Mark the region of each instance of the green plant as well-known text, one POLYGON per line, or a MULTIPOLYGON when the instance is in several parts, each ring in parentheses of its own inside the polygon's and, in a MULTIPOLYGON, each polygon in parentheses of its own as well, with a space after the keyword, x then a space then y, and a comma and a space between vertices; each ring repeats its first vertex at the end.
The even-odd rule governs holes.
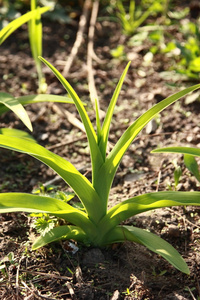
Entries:
POLYGON ((175 41, 170 41, 162 51, 164 53, 171 53, 171 55, 175 57, 176 61, 175 67, 176 72, 177 72, 190 78, 199 80, 200 68, 200 38, 199 25, 191 22, 190 22, 188 23, 187 23, 182 26, 180 31, 182 32, 184 41, 183 42, 175 41), (179 55, 176 54, 179 52, 179 55))
POLYGON ((136 9, 136 4, 134 0, 130 0, 129 8, 127 13, 124 5, 122 0, 117 0, 118 16, 120 20, 125 34, 130 35, 134 34, 136 30, 151 14, 155 14, 155 12, 159 12, 163 10, 161 3, 162 1, 153 0, 146 9, 147 10, 143 11, 145 8, 144 3, 142 3, 146 1, 142 1, 141 6, 143 6, 142 9, 136 9))
POLYGON ((24 193, 0 193, 0 212, 4 213, 8 212, 21 211, 37 213, 46 213, 53 216, 61 218, 72 224, 55 227, 44 235, 36 239, 32 247, 34 250, 51 242, 63 239, 72 239, 85 244, 99 247, 128 240, 144 245, 151 250, 163 257, 179 270, 189 274, 189 268, 179 253, 168 243, 159 237, 150 232, 136 227, 131 226, 119 225, 128 218, 137 214, 150 210, 168 206, 181 205, 200 205, 200 194, 196 192, 157 192, 136 196, 120 203, 108 210, 108 206, 109 194, 114 177, 123 156, 128 148, 140 131, 144 128, 147 123, 168 106, 188 93, 200 88, 200 84, 188 88, 169 97, 155 105, 141 116, 125 131, 109 154, 106 154, 109 131, 111 121, 115 105, 130 63, 126 67, 118 83, 106 113, 103 124, 101 126, 99 115, 99 108, 96 102, 96 133, 89 118, 84 106, 76 93, 64 77, 47 61, 43 58, 40 58, 56 75, 68 92, 77 108, 85 128, 89 144, 90 150, 92 169, 92 183, 74 167, 70 162, 59 156, 51 152, 34 142, 25 139, 0 135, 0 146, 12 150, 28 154, 38 159, 50 167, 65 180, 68 185, 71 186, 84 208, 76 208, 71 205, 53 197, 49 197, 24 193))

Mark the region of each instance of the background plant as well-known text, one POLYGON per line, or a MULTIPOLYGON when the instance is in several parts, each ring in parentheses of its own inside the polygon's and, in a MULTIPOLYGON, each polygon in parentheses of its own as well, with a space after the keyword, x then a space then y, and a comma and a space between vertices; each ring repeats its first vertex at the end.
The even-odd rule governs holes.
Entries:
POLYGON ((150 1, 141 1, 141 2, 140 6, 136 6, 136 2, 134 0, 130 0, 129 2, 128 11, 125 6, 125 5, 122 0, 117 0, 116 3, 118 10, 117 16, 118 16, 121 22, 123 30, 125 34, 130 35, 134 34, 136 30, 150 15, 154 15, 159 12, 163 11, 163 2, 167 2, 162 0, 158 1, 156 0, 150 1))
POLYGON ((127 240, 133 241, 137 243, 145 245, 149 249, 162 256, 178 269, 185 273, 189 273, 188 267, 178 252, 169 244, 157 236, 145 230, 131 226, 119 225, 128 218, 142 212, 167 206, 180 205, 200 205, 199 192, 160 192, 145 194, 128 199, 107 210, 110 189, 116 172, 122 158, 131 143, 148 122, 161 111, 184 95, 199 88, 200 84, 186 89, 171 96, 160 102, 146 112, 133 123, 124 133, 118 141, 110 153, 106 155, 109 130, 114 108, 124 79, 129 66, 126 67, 116 88, 107 111, 103 124, 101 126, 99 115, 99 109, 96 104, 96 133, 93 127, 83 104, 71 86, 58 71, 46 59, 40 59, 51 69, 61 82, 66 89, 73 100, 79 113, 85 128, 90 148, 91 161, 92 167, 92 183, 74 167, 71 163, 34 142, 20 138, 0 135, 0 145, 5 148, 28 154, 38 159, 50 167, 65 180, 68 185, 71 186, 83 206, 76 208, 62 200, 51 197, 21 193, 0 193, 0 212, 4 212, 23 211, 27 212, 48 214, 63 219, 73 225, 66 225, 55 227, 37 239, 33 245, 33 250, 41 247, 48 243, 62 239, 73 239, 81 242, 87 245, 102 246, 127 240))

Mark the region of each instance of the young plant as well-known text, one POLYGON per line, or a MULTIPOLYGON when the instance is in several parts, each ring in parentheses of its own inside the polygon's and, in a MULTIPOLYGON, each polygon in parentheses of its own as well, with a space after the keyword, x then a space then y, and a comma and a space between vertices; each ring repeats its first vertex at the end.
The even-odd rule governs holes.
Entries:
POLYGON ((103 124, 100 123, 99 112, 99 108, 96 103, 96 133, 83 104, 74 90, 64 77, 47 61, 43 58, 40 58, 54 73, 66 89, 74 102, 84 125, 88 140, 90 151, 92 170, 92 183, 83 175, 67 160, 51 152, 34 142, 25 139, 0 135, 0 146, 12 150, 28 154, 41 161, 53 169, 56 173, 60 175, 67 184, 71 186, 81 203, 82 207, 74 207, 68 203, 53 197, 49 197, 24 193, 0 193, 0 212, 3 213, 21 211, 36 213, 46 213, 50 215, 64 219, 72 225, 64 225, 53 228, 44 235, 36 239, 32 247, 34 250, 51 242, 63 239, 72 239, 85 244, 100 247, 114 243, 123 242, 127 240, 135 242, 143 245, 164 258, 179 270, 185 273, 189 274, 189 269, 186 263, 178 252, 168 243, 159 237, 148 231, 133 226, 119 225, 124 221, 130 217, 143 212, 168 206, 191 205, 200 205, 200 193, 196 192, 155 192, 133 197, 122 202, 113 207, 108 210, 109 194, 114 177, 123 156, 128 148, 135 138, 148 122, 168 106, 188 93, 200 88, 200 84, 190 87, 171 96, 160 102, 147 111, 127 128, 109 154, 106 153, 110 125, 115 105, 130 63, 126 67, 115 90, 105 116, 103 124))
POLYGON ((118 16, 120 20, 125 34, 130 35, 134 34, 137 28, 153 13, 162 11, 162 8, 161 1, 154 0, 150 5, 145 11, 142 11, 136 10, 136 4, 134 0, 130 0, 129 8, 128 13, 127 13, 122 1, 123 0, 117 0, 118 16))

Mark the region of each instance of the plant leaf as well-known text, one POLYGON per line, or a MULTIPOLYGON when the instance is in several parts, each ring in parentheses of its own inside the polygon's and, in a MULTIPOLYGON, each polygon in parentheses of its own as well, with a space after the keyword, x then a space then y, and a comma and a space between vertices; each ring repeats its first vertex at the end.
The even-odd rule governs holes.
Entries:
MULTIPOLYGON (((33 10, 35 11, 31 11, 23 15, 15 20, 14 20, 11 22, 0 31, 0 45, 7 39, 9 35, 10 35, 18 28, 23 24, 29 21, 37 12, 37 10, 33 10)), ((51 8, 49 7, 41 7, 43 8, 39 8, 40 15, 41 14, 42 14, 49 10, 51 8)))
POLYGON ((114 177, 119 164, 123 156, 130 145, 138 134, 147 124, 150 120, 154 118, 157 114, 176 101, 190 92, 200 88, 200 84, 187 88, 165 99, 157 104, 147 111, 141 116, 125 131, 112 150, 108 156, 107 155, 106 161, 102 166, 97 175, 101 180, 98 185, 98 191, 104 190, 104 194, 108 199, 108 196, 111 186, 114 177))
POLYGON ((108 138, 110 126, 113 114, 114 109, 123 83, 129 67, 130 66, 130 62, 129 62, 126 67, 118 83, 111 100, 108 108, 106 114, 103 124, 102 129, 101 138, 99 142, 99 147, 104 158, 104 161, 106 156, 106 151, 108 138))
POLYGON ((57 155, 34 142, 27 140, 14 137, 9 137, 4 135, 0 135, 0 146, 4 148, 28 154, 32 156, 41 161, 51 168, 65 180, 73 189, 81 201, 85 208, 91 220, 95 222, 99 222, 99 216, 101 212, 101 201, 98 195, 89 180, 84 176, 69 162, 63 158, 57 155), (94 208, 94 201, 95 203, 95 209, 94 208), (96 210, 97 206, 99 210, 96 210))
POLYGON ((33 141, 31 142, 36 142, 36 141, 31 135, 26 132, 25 131, 11 128, 0 128, 0 134, 8 136, 11 136, 21 138, 27 139, 33 141))
POLYGON ((103 163, 103 159, 101 153, 97 144, 97 136, 92 125, 92 124, 84 107, 83 104, 76 93, 72 87, 68 82, 55 67, 52 66, 48 61, 41 57, 40 56, 41 61, 43 61, 52 71, 62 84, 65 88, 73 100, 75 104, 81 118, 84 125, 89 143, 91 156, 92 168, 92 174, 96 174, 100 167, 103 163))
MULTIPOLYGON (((129 218, 140 213, 147 211, 165 207, 191 205, 200 206, 200 192, 185 192, 167 191, 159 192, 149 193, 133 197, 118 204, 110 209, 105 217, 101 221, 99 225, 100 231, 104 230, 103 234, 104 234, 113 228, 117 225, 129 218)), ((103 235, 99 234, 98 238, 98 242, 101 243, 101 239, 104 239, 103 235)))
POLYGON ((200 149, 191 147, 163 147, 165 148, 161 148, 150 151, 153 153, 173 153, 186 154, 194 156, 200 156, 200 149))
POLYGON ((184 163, 187 168, 196 178, 200 183, 200 174, 198 165, 196 159, 191 155, 185 154, 184 157, 184 163))
POLYGON ((83 230, 82 230, 78 227, 69 225, 65 225, 63 226, 55 227, 43 236, 41 236, 35 240, 35 241, 32 246, 32 249, 35 250, 47 244, 63 239, 73 239, 77 241, 82 241, 87 240, 86 234, 85 234, 83 230))
POLYGON ((16 98, 15 98, 11 95, 7 93, 0 93, 0 103, 4 105, 9 109, 13 111, 21 120, 26 126, 31 132, 32 130, 32 125, 27 113, 23 107, 16 98))
MULTIPOLYGON (((48 94, 39 94, 37 95, 28 95, 15 98, 17 101, 23 105, 32 104, 32 103, 49 102, 54 102, 65 103, 69 103, 74 104, 74 101, 69 97, 65 96, 60 96, 48 94)), ((0 115, 6 112, 7 111, 9 111, 9 108, 4 105, 0 103, 0 115)), ((0 92, 0 99, 4 97, 4 93, 5 94, 9 97, 13 98, 13 96, 9 94, 0 92)))
POLYGON ((184 273, 189 274, 190 272, 188 267, 186 263, 182 257, 175 248, 170 245, 169 243, 152 233, 136 227, 130 226, 118 226, 111 231, 107 240, 108 243, 113 243, 120 242, 128 240, 131 241, 136 242, 145 246, 150 250, 160 255, 161 256, 177 269, 184 273))

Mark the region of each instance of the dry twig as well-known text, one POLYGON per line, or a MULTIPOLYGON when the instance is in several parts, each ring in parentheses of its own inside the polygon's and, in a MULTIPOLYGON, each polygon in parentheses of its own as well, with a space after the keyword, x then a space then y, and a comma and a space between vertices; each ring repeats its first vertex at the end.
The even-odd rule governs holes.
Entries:
POLYGON ((63 75, 65 77, 67 77, 68 74, 75 57, 76 57, 77 54, 83 40, 83 35, 87 22, 88 17, 89 15, 90 9, 92 5, 92 0, 85 0, 83 8, 83 12, 80 18, 79 24, 79 28, 77 34, 76 39, 70 54, 64 68, 63 75))

